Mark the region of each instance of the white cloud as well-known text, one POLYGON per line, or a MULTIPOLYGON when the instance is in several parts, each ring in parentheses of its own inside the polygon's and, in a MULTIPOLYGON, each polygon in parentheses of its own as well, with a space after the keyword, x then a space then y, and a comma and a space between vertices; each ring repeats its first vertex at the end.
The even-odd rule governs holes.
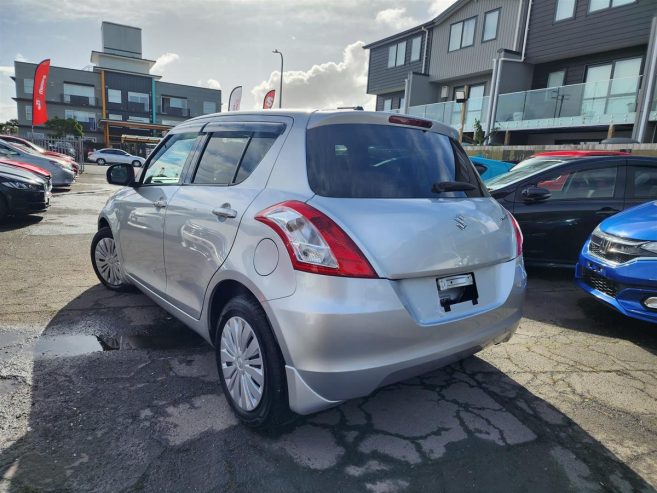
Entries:
POLYGON ((375 19, 378 24, 389 26, 397 30, 404 30, 419 24, 417 20, 411 16, 406 15, 406 8, 390 8, 378 12, 375 19))
POLYGON ((165 70, 166 66, 180 59, 179 55, 175 53, 167 52, 158 57, 155 64, 151 69, 151 73, 158 75, 163 75, 165 70))
POLYGON ((436 17, 450 6, 456 1, 454 0, 433 0, 429 7, 429 12, 432 17, 436 17))
MULTIPOLYGON (((328 62, 312 66, 308 71, 288 71, 284 72, 283 106, 287 108, 305 108, 322 109, 361 105, 369 109, 374 109, 375 96, 366 95, 368 52, 362 49, 364 42, 358 41, 349 45, 344 49, 342 61, 338 62, 328 62)), ((254 99, 254 108, 261 108, 264 96, 270 89, 274 89, 278 92, 280 76, 280 72, 276 71, 271 73, 268 79, 255 86, 251 91, 254 99)))
POLYGON ((215 79, 210 78, 212 79, 207 79, 206 83, 204 85, 209 88, 214 89, 220 90, 221 88, 221 84, 215 79))

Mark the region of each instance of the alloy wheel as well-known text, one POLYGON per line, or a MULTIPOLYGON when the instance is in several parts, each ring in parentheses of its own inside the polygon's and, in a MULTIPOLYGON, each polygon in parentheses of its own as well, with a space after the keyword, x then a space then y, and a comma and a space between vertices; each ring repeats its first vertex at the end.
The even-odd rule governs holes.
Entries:
POLYGON ((235 404, 245 411, 251 411, 256 408, 262 399, 264 388, 264 368, 261 350, 256 336, 252 328, 247 321, 238 316, 234 316, 226 322, 221 336, 220 357, 223 376, 231 397, 235 404))
POLYGON ((115 243, 113 238, 103 238, 97 243, 94 254, 97 269, 104 280, 109 284, 116 286, 123 284, 123 279, 120 267, 120 263, 116 249, 115 243))

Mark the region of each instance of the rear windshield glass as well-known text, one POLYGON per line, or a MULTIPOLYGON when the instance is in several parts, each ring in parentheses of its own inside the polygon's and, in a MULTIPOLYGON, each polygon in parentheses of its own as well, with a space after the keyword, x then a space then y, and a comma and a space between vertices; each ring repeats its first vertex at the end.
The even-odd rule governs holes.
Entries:
POLYGON ((480 197, 486 195, 476 172, 463 150, 446 136, 425 130, 385 125, 357 124, 337 124, 318 127, 307 131, 307 164, 309 184, 312 190, 320 196, 348 198, 435 198, 480 197), (435 193, 431 190, 435 182, 465 182, 474 186, 476 190, 435 193))

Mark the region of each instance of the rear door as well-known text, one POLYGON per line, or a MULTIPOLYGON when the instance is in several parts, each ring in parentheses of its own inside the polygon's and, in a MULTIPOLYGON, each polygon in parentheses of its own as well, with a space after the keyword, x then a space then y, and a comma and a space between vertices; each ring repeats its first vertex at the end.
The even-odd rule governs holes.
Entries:
POLYGON ((524 237, 523 255, 530 262, 566 265, 574 265, 577 261, 582 245, 599 222, 623 209, 625 161, 622 157, 598 161, 587 160, 571 162, 552 170, 539 174, 519 185, 516 191, 514 206, 514 215, 520 224, 524 237), (523 196, 523 191, 532 186, 548 189, 552 193, 548 199, 540 201, 528 201, 523 196))
POLYGON ((645 202, 657 199, 657 159, 646 159, 642 160, 631 160, 632 165, 628 167, 628 174, 626 186, 625 208, 629 208, 645 202))
POLYGON ((199 154, 183 185, 168 205, 166 218, 164 250, 167 278, 166 299, 196 319, 200 317, 206 289, 213 275, 225 261, 232 247, 243 214, 264 186, 281 144, 280 138, 290 120, 273 120, 256 122, 208 124, 204 129, 199 154))
POLYGON ((178 190, 185 164, 191 155, 198 137, 198 130, 189 129, 182 133, 170 134, 142 174, 140 185, 117 199, 119 226, 119 239, 125 272, 161 296, 165 293, 166 281, 163 248, 164 220, 166 211, 171 199, 178 190))

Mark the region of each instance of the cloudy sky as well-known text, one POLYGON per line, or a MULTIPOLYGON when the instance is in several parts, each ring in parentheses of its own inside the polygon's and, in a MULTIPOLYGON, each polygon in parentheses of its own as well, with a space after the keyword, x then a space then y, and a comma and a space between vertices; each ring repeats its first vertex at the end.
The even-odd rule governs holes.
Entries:
POLYGON ((278 87, 280 60, 271 50, 278 49, 284 53, 284 106, 316 108, 359 105, 373 108, 373 98, 366 94, 367 54, 363 45, 430 19, 451 4, 453 0, 288 0, 4 0, 0 20, 0 122, 16 116, 15 89, 11 76, 15 59, 36 62, 49 57, 52 65, 80 69, 90 64, 90 51, 101 49, 100 26, 103 20, 142 27, 143 57, 158 61, 152 72, 163 75, 163 80, 178 83, 199 85, 223 89, 224 104, 232 87, 244 85, 242 109, 260 107, 266 90, 278 87))

